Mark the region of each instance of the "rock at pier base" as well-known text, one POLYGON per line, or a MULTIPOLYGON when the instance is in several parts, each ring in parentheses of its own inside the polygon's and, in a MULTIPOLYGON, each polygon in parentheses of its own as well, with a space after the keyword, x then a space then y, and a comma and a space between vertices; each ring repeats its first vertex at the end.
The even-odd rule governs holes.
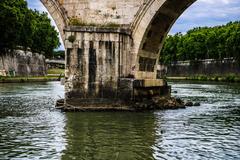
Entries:
POLYGON ((196 102, 192 105, 195 106, 199 106, 202 105, 198 102, 196 102))
POLYGON ((185 106, 190 107, 192 107, 194 105, 193 102, 189 101, 185 103, 185 106))
POLYGON ((96 111, 142 111, 155 110, 176 109, 185 108, 184 102, 180 99, 178 99, 171 97, 165 96, 167 97, 154 97, 150 99, 144 99, 141 101, 132 101, 128 102, 118 101, 104 101, 103 99, 86 100, 72 101, 67 103, 62 99, 57 101, 56 106, 56 108, 66 112, 75 112, 96 111))

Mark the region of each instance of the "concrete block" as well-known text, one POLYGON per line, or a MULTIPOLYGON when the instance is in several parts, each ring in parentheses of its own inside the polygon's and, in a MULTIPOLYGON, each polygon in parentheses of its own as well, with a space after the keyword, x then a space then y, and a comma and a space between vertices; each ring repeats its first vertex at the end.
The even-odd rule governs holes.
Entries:
POLYGON ((144 87, 142 88, 151 87, 158 87, 165 86, 166 84, 164 80, 162 79, 144 79, 140 80, 136 79, 135 81, 134 79, 134 84, 132 85, 136 88, 139 88, 144 87))

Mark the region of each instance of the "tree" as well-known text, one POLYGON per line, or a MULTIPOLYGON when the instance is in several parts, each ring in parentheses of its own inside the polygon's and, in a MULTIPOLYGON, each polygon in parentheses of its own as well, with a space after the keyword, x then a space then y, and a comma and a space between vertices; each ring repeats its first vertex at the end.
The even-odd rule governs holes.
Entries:
POLYGON ((41 13, 35 10, 28 9, 27 4, 25 0, 0 0, 0 31, 2 34, 0 41, 0 51, 6 51, 10 49, 13 50, 18 46, 22 46, 25 50, 29 48, 34 52, 44 53, 45 57, 51 57, 55 48, 59 47, 60 44, 58 36, 58 32, 55 29, 51 24, 51 22, 46 13, 41 13))
POLYGON ((213 27, 199 27, 189 30, 184 36, 180 33, 172 36, 168 36, 164 44, 162 51, 160 55, 160 62, 167 64, 171 63, 175 61, 184 60, 196 60, 209 58, 214 59, 218 59, 220 60, 224 58, 228 58, 232 57, 240 62, 240 21, 235 22, 230 22, 225 25, 213 27))
POLYGON ((58 36, 58 33, 52 25, 51 27, 51 22, 47 15, 47 13, 43 13, 41 14, 37 11, 32 11, 34 15, 34 22, 31 22, 35 24, 35 31, 34 29, 32 40, 33 38, 33 43, 31 47, 33 51, 38 52, 44 52, 46 57, 50 57, 53 56, 53 52, 54 48, 58 47, 60 44, 58 36))
POLYGON ((0 3, 0 32, 2 35, 1 34, 0 45, 0 49, 3 50, 8 49, 12 49, 16 47, 19 44, 20 40, 21 31, 23 30, 23 22, 25 18, 25 14, 27 11, 27 3, 23 0, 10 0, 12 1, 6 0, 1 0, 0 3))

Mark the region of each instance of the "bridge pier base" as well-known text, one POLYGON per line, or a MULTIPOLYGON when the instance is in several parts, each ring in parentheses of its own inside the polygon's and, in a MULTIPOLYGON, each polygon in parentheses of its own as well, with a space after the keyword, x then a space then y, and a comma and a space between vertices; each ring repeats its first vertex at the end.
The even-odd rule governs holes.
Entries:
POLYGON ((171 87, 166 84, 163 80, 139 80, 128 78, 120 78, 117 85, 117 89, 108 89, 113 91, 114 95, 110 96, 110 94, 106 92, 102 92, 106 94, 98 97, 88 96, 90 97, 82 97, 75 95, 74 97, 70 96, 66 98, 65 97, 63 109, 65 111, 136 111, 141 110, 164 109, 176 109, 183 106, 178 104, 177 104, 176 100, 171 98, 170 94, 171 92, 171 87), (159 99, 160 97, 160 101, 156 102, 152 99, 157 99, 155 98, 159 99), (175 105, 169 107, 169 102, 175 105))

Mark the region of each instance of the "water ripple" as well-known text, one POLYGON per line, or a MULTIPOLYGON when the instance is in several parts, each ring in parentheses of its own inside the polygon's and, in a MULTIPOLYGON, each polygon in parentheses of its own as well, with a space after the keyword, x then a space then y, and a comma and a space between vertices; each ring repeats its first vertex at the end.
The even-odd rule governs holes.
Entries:
POLYGON ((112 160, 125 160, 130 159, 145 160, 164 159, 168 160, 191 159, 197 160, 220 159, 229 160, 240 159, 240 87, 236 85, 215 84, 171 83, 174 92, 173 95, 187 100, 196 101, 201 103, 201 107, 190 107, 186 109, 136 113, 117 113, 113 112, 93 113, 63 113, 54 109, 55 100, 59 97, 63 97, 64 91, 62 86, 56 82, 48 83, 22 84, 16 84, 8 85, 0 84, 0 159, 30 159, 56 159, 69 160, 73 159, 112 160))

